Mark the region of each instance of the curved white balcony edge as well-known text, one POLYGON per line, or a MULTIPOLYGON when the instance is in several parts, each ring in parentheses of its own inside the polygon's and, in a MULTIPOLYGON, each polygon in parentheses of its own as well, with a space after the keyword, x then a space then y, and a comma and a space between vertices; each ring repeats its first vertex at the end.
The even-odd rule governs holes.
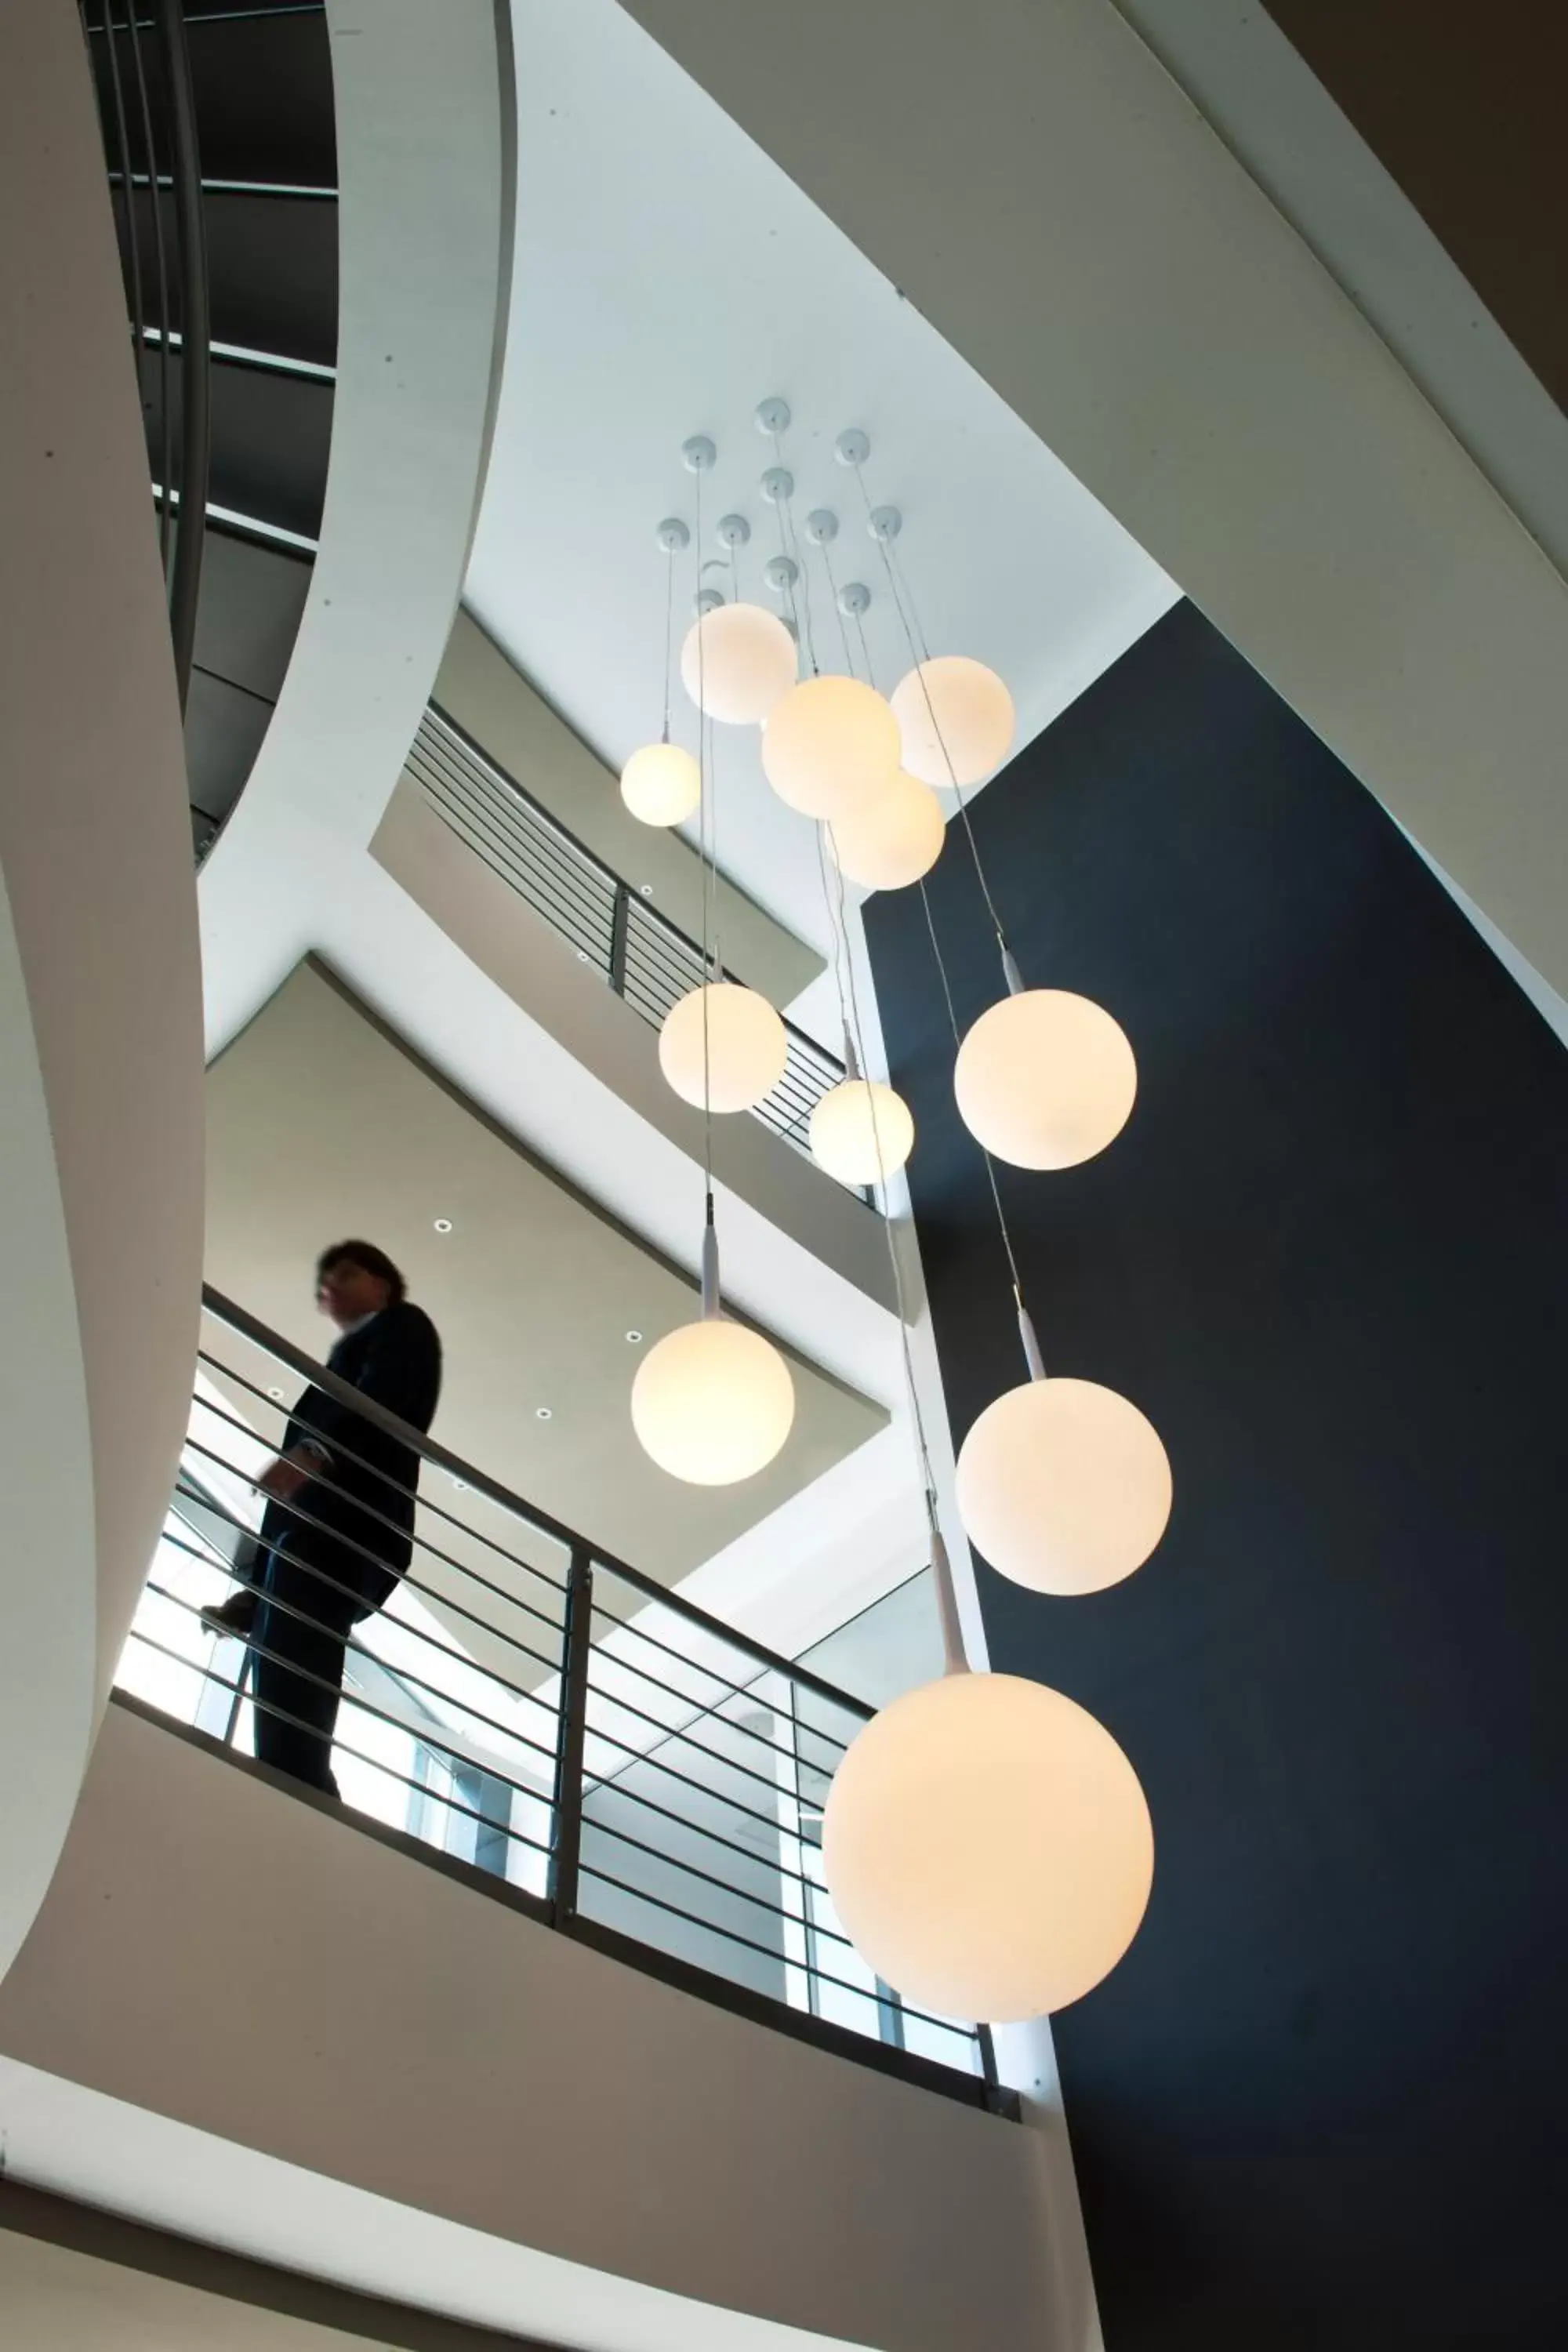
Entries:
POLYGON ((200 877, 209 1052, 228 1042, 320 937, 320 910, 337 892, 345 862, 363 856, 395 786, 444 654, 458 600, 485 471, 510 287, 515 110, 508 10, 496 0, 328 0, 338 147, 341 294, 336 399, 320 552, 284 688, 242 798, 200 877))

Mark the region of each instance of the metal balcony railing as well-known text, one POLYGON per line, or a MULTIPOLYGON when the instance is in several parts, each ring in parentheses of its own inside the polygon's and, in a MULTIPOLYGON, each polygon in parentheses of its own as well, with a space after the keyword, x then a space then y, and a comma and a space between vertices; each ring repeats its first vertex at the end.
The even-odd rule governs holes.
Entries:
MULTIPOLYGON (((428 707, 406 761, 409 772, 436 813, 492 870, 576 949, 580 960, 600 971, 618 995, 656 1029, 677 1001, 702 982, 702 949, 573 835, 437 706, 428 707)), ((843 1064, 785 1019, 788 1060, 779 1083, 752 1114, 802 1152, 809 1154, 809 1120, 817 1100, 846 1076, 843 1064)))
MULTIPOLYGON (((909 2008, 863 1966, 836 1918, 821 1871, 820 1818, 837 1760, 871 1709, 604 1552, 369 1400, 209 1289, 189 1430, 171 1511, 116 1679, 121 1693, 240 1753, 251 1747, 250 1646, 204 1628, 200 1612, 232 1592, 231 1566, 261 1518, 255 1481, 283 1439, 286 1389, 305 1381, 416 1450, 423 1463, 413 1562, 384 1609, 344 1635, 344 1694, 331 1758, 345 1810, 456 1864, 542 1923, 766 2022, 977 2104, 1005 2106, 984 2030, 909 2008)), ((323 1591, 375 1553, 339 1535, 313 1548, 323 1591)), ((296 1526, 318 1528, 334 1474, 326 1466, 288 1508, 296 1526)), ((334 1459, 356 1458, 334 1435, 334 1459)))

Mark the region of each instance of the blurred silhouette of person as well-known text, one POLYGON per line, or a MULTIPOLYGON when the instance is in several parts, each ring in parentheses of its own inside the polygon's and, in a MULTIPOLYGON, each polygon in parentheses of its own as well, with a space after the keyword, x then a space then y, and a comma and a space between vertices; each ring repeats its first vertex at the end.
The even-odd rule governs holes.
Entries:
MULTIPOLYGON (((235 1564, 241 1586, 226 1602, 200 1612, 208 1630, 250 1643, 256 1757, 301 1781, 336 1796, 331 1755, 350 1630, 383 1607, 410 1565, 420 1455, 416 1449, 313 1385, 293 1406, 280 1452, 256 1484, 267 1500, 252 1556, 235 1564)), ((327 1363, 333 1373, 421 1433, 428 1430, 440 1392, 442 1348, 432 1319, 406 1298, 404 1276, 385 1254, 370 1243, 348 1239, 322 1251, 316 1268, 316 1302, 339 1330, 327 1363)))

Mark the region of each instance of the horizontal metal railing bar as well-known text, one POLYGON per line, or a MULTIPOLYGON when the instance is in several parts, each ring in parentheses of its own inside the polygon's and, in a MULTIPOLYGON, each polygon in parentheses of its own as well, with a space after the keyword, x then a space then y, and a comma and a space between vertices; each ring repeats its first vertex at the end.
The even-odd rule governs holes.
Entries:
MULTIPOLYGON (((418 1549, 501 1601, 532 1617, 558 1634, 562 1630, 562 1618, 552 1616, 490 1579, 481 1571, 453 1557, 416 1530, 399 1528, 387 1514, 371 1503, 350 1497, 360 1511, 378 1521, 389 1533, 406 1538, 418 1549)), ((446 1519, 447 1524, 474 1534, 479 1541, 489 1541, 462 1520, 440 1512, 438 1505, 427 1504, 417 1489, 405 1486, 400 1482, 384 1478, 387 1488, 413 1501, 417 1507, 428 1508, 446 1519)), ((266 1444, 246 1423, 204 1399, 198 1399, 203 1410, 256 1443, 266 1444)), ((185 1448, 201 1453, 248 1484, 254 1484, 223 1454, 186 1433, 185 1448)), ((556 1584, 546 1573, 516 1558, 503 1548, 490 1543, 489 1548, 500 1552, 500 1556, 544 1584, 552 1591, 563 1592, 564 1587, 556 1584)), ((335 1441, 333 1454, 380 1476, 376 1467, 339 1441, 335 1441)), ((331 1486, 333 1483, 331 1479, 312 1474, 312 1483, 331 1486)), ((491 1621, 474 1618, 474 1622, 489 1626, 491 1621)), ((498 1625, 491 1630, 501 1633, 498 1625)), ((345 1492, 340 1486, 333 1491, 345 1492)), ((375 1556, 366 1552, 367 1559, 375 1556)))
MULTIPOLYGON (((650 1906, 751 1949, 785 1968, 794 1969, 876 2005, 887 1999, 875 1989, 856 1985, 806 1961, 798 1960, 712 1921, 667 1902, 584 1861, 580 1865, 582 1875, 615 1886, 650 1906)), ((974 2042, 974 2031, 898 2002, 900 2014, 932 2026, 962 2042, 974 2042)), ((798 1922, 804 1932, 817 1933, 809 1922, 798 1922)))
MULTIPOLYGON (((730 1897, 750 1903, 807 1935, 824 1937, 853 1950, 851 1940, 837 1932, 816 1925, 802 1913, 792 1911, 729 1880, 721 1879, 670 1849, 650 1845, 605 1821, 585 1817, 584 1831, 613 1838, 666 1866, 684 1872, 730 1897)), ((813 1961, 791 1959, 788 1963, 821 1975, 813 1961)), ((774 1866, 763 1856, 754 1856, 753 1867, 772 1872, 774 1866)), ((645 1892, 645 1898, 659 1908, 666 1907, 663 1897, 645 1892)), ((693 1834, 702 1833, 693 1826, 693 1834)))
MULTIPOLYGON (((745 1684, 731 1682, 713 1669, 659 1641, 658 1637, 647 1632, 636 1619, 620 1618, 595 1600, 591 1606, 619 1631, 629 1633, 718 1683, 729 1697, 746 1699, 752 1697, 761 1674, 745 1684)), ((837 1741, 830 1733, 817 1732, 815 1727, 798 1725, 798 1728, 808 1730, 844 1753, 848 1743, 837 1741)), ((716 1711, 715 1704, 705 1702, 711 1711, 716 1711)))
POLYGON ((595 1566, 716 1639, 864 1723, 875 1712, 868 1705, 722 1622, 685 1597, 585 1540, 550 1515, 525 1503, 510 1490, 357 1390, 207 1284, 203 1286, 204 1304, 214 1316, 339 1402, 545 1536, 552 1537, 568 1550, 585 1549, 595 1566))
MULTIPOLYGON (((552 1674, 560 1672, 559 1662, 531 1649, 514 1635, 509 1635, 460 1603, 414 1579, 411 1573, 393 1570, 364 1545, 335 1529, 291 1497, 274 1500, 293 1520, 328 1537, 335 1548, 350 1550, 395 1581, 441 1603, 485 1632, 492 1633, 552 1674)), ((310 1571, 345 1599, 361 1599, 353 1589, 331 1577, 327 1571, 290 1553, 293 1565, 310 1568, 310 1571)), ((447 1649, 435 1636, 409 1624, 403 1629, 460 1663, 471 1665, 476 1662, 458 1651, 447 1649)), ((216 1501, 207 1506, 219 1517, 240 1531, 252 1535, 256 1532, 216 1501)), ((187 1436, 186 1450, 203 1454, 224 1467, 230 1467, 223 1457, 187 1436)), ((531 1696, 521 1686, 509 1684, 503 1676, 487 1668, 489 1678, 519 1698, 531 1696)))
MULTIPOLYGON (((136 1641, 239 1699, 247 1700, 257 1710, 321 1740, 326 1738, 319 1728, 272 1702, 258 1700, 245 1683, 231 1680, 209 1666, 199 1665, 143 1631, 133 1627, 127 1639, 136 1641)), ((445 1805, 548 1857, 553 1850, 524 1833, 479 1812, 454 1797, 437 1797, 421 1783, 382 1760, 337 1739, 335 1731, 327 1745, 341 1744, 347 1754, 435 1803, 445 1805)), ((343 1703, 373 1717, 381 1712, 356 1692, 344 1691, 343 1703)), ((379 1717, 405 1732, 408 1728, 390 1716, 379 1717)), ((424 1744, 437 1751, 439 1741, 426 1740, 424 1744)), ((447 1751, 458 1760, 467 1761, 457 1749, 447 1751)), ((521 1790, 526 1796, 536 1797, 536 1791, 521 1790)))
MULTIPOLYGON (((600 1725, 591 1727, 590 1737, 605 1746, 618 1750, 633 1761, 676 1781, 710 1802, 721 1803, 744 1819, 757 1822, 774 1834, 779 1830, 776 1811, 763 1813, 711 1784, 696 1779, 663 1759, 656 1748, 640 1748, 600 1725)), ((585 1766, 584 1777, 610 1792, 630 1794, 621 1775, 626 1768, 618 1768, 614 1775, 597 1773, 585 1766)))
MULTIPOLYGON (((419 1508, 458 1528, 564 1598, 565 1582, 552 1578, 547 1572, 512 1552, 468 1521, 457 1516, 416 1486, 407 1486, 378 1471, 387 1487, 414 1501, 419 1508)), ((200 1348, 197 1360, 218 1371, 263 1402, 267 1409, 288 1421, 292 1417, 292 1409, 284 1402, 271 1397, 241 1373, 200 1348)), ((559 1620, 547 1618, 529 1604, 517 1600, 504 1587, 490 1581, 479 1570, 461 1563, 463 1572, 487 1590, 539 1617, 559 1630, 559 1620)), ((336 1452, 360 1467, 376 1471, 377 1467, 341 1441, 336 1441, 336 1452)), ((258 1435, 244 1423, 224 1414, 230 1423, 254 1439, 258 1435)), ((205 1398, 195 1399, 205 1411, 221 1412, 205 1398)), ((436 1551, 427 1539, 416 1538, 427 1549, 436 1551)), ((559 1544, 561 1538, 552 1534, 547 1539, 559 1544)), ((435 1556, 446 1559, 447 1555, 437 1552, 435 1556)), ((509 1517, 519 1516, 509 1509, 509 1517)))
MULTIPOLYGON (((797 1769, 803 1762, 797 1753, 749 1725, 731 1720, 722 1714, 723 1700, 716 1702, 693 1696, 622 1656, 601 1649, 595 1654, 598 1659, 609 1659, 617 1671, 629 1673, 698 1711, 698 1719, 713 1722, 763 1747, 797 1769)), ((610 1616, 607 1622, 618 1625, 625 1622, 610 1616)), ((594 1603, 595 1613, 606 1614, 594 1603)), ((600 1686, 600 1696, 611 1696, 600 1686)), ((807 1760, 806 1769, 822 1769, 812 1767, 807 1760)))
POLYGON ((609 929, 613 920, 613 900, 595 898, 561 869, 548 867, 522 841, 501 835, 482 811, 464 803, 411 751, 406 766, 442 817, 509 886, 574 940, 582 932, 595 940, 601 929, 605 933, 605 958, 607 965, 609 929))
MULTIPOLYGON (((547 1763, 553 1764, 555 1749, 489 1717, 405 1667, 390 1668, 370 1650, 348 1635, 342 1635, 302 1608, 268 1592, 267 1606, 341 1643, 346 1657, 363 1657, 391 1674, 413 1689, 439 1700, 443 1705, 543 1758, 547 1763)), ((249 1636, 244 1636, 246 1646, 252 1654, 285 1666, 291 1674, 326 1692, 334 1686, 313 1672, 249 1636)), ((148 1578, 144 1588, 200 1620, 200 1606, 148 1578)), ((528 1789, 498 1769, 493 1775, 519 1792, 546 1803, 551 1800, 541 1790, 528 1789)), ((165 1532, 162 1540, 186 1553, 192 1549, 165 1532)), ((395 1715, 384 1714, 381 1718, 395 1727, 407 1729, 395 1715)), ((437 1722, 434 1736, 426 1739, 426 1745, 439 1746, 441 1726, 437 1722)), ((370 1700, 355 1699, 372 1713, 381 1713, 370 1700)))
MULTIPOLYGON (((775 1798, 779 1791, 778 1781, 708 1747, 684 1728, 668 1726, 629 1700, 616 1696, 593 1681, 591 1664, 589 1687, 591 1694, 637 1719, 652 1726, 661 1735, 658 1746, 677 1739, 730 1771, 767 1789, 775 1798)), ((644 1760, 654 1764, 658 1759, 652 1749, 644 1756, 644 1760)), ((594 1652, 595 1661, 603 1657, 603 1651, 594 1652)), ((699 1720, 715 1719, 707 1714, 699 1720)))
MULTIPOLYGON (((230 194, 306 198, 336 203, 340 192, 336 188, 279 182, 257 182, 203 176, 200 184, 204 194, 230 194)), ((133 171, 129 175, 132 187, 147 187, 150 184, 148 173, 133 171)), ((173 189, 173 175, 160 172, 155 177, 159 189, 173 189)), ((106 174, 111 185, 119 186, 127 175, 113 167, 106 174)))
MULTIPOLYGON (((687 1872, 723 1893, 752 1903, 806 1933, 822 1937, 853 1949, 851 1939, 810 1919, 804 1911, 791 1911, 728 1880, 718 1878, 697 1864, 687 1861, 670 1848, 651 1845, 596 1816, 584 1816, 584 1830, 613 1837, 656 1860, 687 1872)), ((762 1854, 747 1856, 753 1868, 772 1875, 788 1876, 813 1894, 822 1891, 810 1880, 762 1854)), ((692 1822, 681 1824, 694 1836, 710 1836, 713 1833, 692 1822)), ((731 1852, 745 1853, 729 1842, 717 1838, 713 1841, 731 1852)), ((662 1898, 649 1895, 648 1899, 658 1904, 662 1898)))
POLYGON ((625 884, 544 809, 519 789, 510 787, 498 773, 463 756, 461 749, 441 734, 426 715, 415 739, 415 748, 447 776, 452 785, 490 811, 496 826, 528 841, 539 857, 552 856, 558 868, 571 874, 581 889, 611 905, 625 884))
MULTIPOLYGON (((437 703, 431 701, 428 712, 464 747, 477 764, 491 772, 571 843, 574 848, 605 875, 613 887, 621 887, 625 879, 542 809, 522 785, 506 771, 437 703)), ((700 969, 701 952, 700 945, 661 911, 638 899, 643 919, 651 927, 658 927, 697 956, 700 969)), ((781 1013, 787 1034, 799 1039, 811 1054, 823 1054, 825 1064, 842 1075, 842 1066, 781 1013)))
MULTIPOLYGON (((584 1783, 593 1782, 595 1790, 638 1805, 693 1834, 699 1834, 752 1864, 789 1878, 816 1894, 821 1892, 818 1883, 778 1859, 769 1858, 711 1828, 694 1823, 690 1817, 658 1803, 657 1800, 627 1785, 623 1780, 586 1771, 584 1783)), ((770 1825, 776 1833, 799 1837, 797 1832, 782 1831, 776 1818, 770 1825)), ((585 1817, 586 1826, 605 1826, 585 1817)), ((762 1819, 765 1817, 748 1814, 748 1818, 762 1819)))
POLYGON ((493 836, 530 859, 540 873, 560 877, 563 884, 595 908, 613 906, 617 893, 602 874, 574 852, 569 838, 523 820, 529 804, 516 803, 500 788, 458 766, 438 739, 429 738, 421 730, 411 745, 407 763, 411 772, 451 794, 458 806, 488 823, 493 836))

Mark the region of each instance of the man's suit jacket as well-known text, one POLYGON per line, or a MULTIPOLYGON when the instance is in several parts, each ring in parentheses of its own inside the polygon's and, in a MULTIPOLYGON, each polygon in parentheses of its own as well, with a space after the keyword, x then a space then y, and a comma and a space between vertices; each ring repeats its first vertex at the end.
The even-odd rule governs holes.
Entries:
MULTIPOLYGON (((285 1549, 296 1559, 309 1559, 357 1597, 362 1616, 382 1606, 410 1562, 420 1456, 416 1451, 312 1385, 292 1409, 281 1451, 291 1452, 309 1440, 325 1449, 329 1461, 295 1498, 295 1508, 269 1501, 258 1536, 261 1550, 285 1549)), ((327 1361, 331 1371, 423 1433, 436 1411, 441 1381, 441 1348, 435 1326, 422 1309, 407 1301, 386 1307, 337 1340, 327 1361)))

